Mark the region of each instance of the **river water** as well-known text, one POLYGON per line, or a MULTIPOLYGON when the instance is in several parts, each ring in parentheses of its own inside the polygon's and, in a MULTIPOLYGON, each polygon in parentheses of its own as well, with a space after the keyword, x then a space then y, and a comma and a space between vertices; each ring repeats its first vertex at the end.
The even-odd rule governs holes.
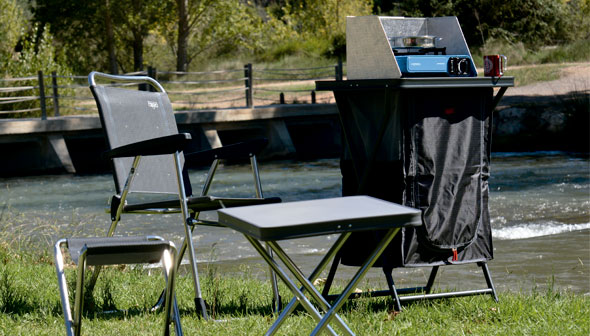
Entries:
MULTIPOLYGON (((550 286, 590 295, 590 165, 588 157, 556 152, 538 152, 534 153, 497 153, 493 155, 490 185, 490 209, 494 242, 494 259, 489 263, 496 289, 514 291, 546 288, 550 286)), ((0 238, 14 245, 31 242, 47 250, 58 237, 74 235, 104 235, 110 222, 105 210, 106 204, 114 189, 111 175, 82 176, 57 175, 0 179, 0 238)), ((324 159, 310 162, 291 162, 285 161, 260 164, 265 196, 279 196, 285 201, 340 197, 341 179, 338 159, 324 159)), ((224 272, 247 272, 263 276, 265 271, 260 259, 241 235, 228 229, 205 227, 197 227, 195 231, 198 261, 213 264, 224 272)), ((157 234, 173 240, 179 245, 184 234, 179 215, 125 215, 117 230, 117 234, 157 234)), ((249 186, 252 178, 247 166, 231 166, 221 170, 212 190, 212 194, 248 196, 254 193, 249 186)), ((299 239, 282 245, 305 270, 309 271, 327 249, 335 236, 299 239)), ((436 284, 441 289, 451 288, 464 289, 485 287, 485 281, 475 264, 442 268, 436 284)), ((406 268, 394 270, 394 278, 399 286, 424 284, 430 268, 406 268)), ((385 290, 384 279, 379 269, 372 269, 364 286, 385 290)), ((197 170, 189 173, 195 190, 204 179, 205 172, 197 170)), ((340 266, 338 275, 352 274, 357 268, 340 266)))

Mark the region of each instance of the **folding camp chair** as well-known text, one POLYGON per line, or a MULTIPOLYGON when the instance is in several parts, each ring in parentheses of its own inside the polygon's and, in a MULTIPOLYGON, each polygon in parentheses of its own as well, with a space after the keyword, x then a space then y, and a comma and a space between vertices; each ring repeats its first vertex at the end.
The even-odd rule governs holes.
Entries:
POLYGON ((91 238, 79 238, 61 239, 55 245, 55 263, 67 336, 81 335, 81 327, 85 285, 84 284, 86 266, 146 263, 155 263, 161 261, 164 269, 164 273, 167 285, 164 307, 164 335, 170 335, 171 314, 174 316, 175 330, 175 335, 182 335, 182 330, 180 322, 180 317, 174 296, 176 265, 175 261, 176 249, 173 243, 156 236, 147 236, 143 237, 113 237, 91 238), (77 266, 77 277, 73 315, 70 303, 64 268, 65 260, 61 248, 67 248, 72 260, 77 266))
MULTIPOLYGON (((192 153, 184 153, 192 138, 189 133, 179 133, 170 101, 163 87, 153 78, 141 76, 117 76, 94 72, 89 75, 89 85, 97 104, 102 125, 105 131, 110 150, 104 154, 107 158, 112 160, 116 191, 110 202, 111 225, 106 236, 112 236, 123 213, 144 213, 158 214, 181 213, 185 232, 184 241, 180 249, 177 262, 179 266, 187 247, 192 274, 195 296, 195 305, 204 318, 208 318, 205 303, 202 298, 192 236, 195 224, 218 225, 217 221, 199 218, 199 212, 239 206, 281 202, 279 198, 263 198, 262 189, 255 155, 266 145, 267 139, 259 139, 192 153), (247 198, 221 198, 208 195, 211 184, 220 160, 249 158, 253 172, 255 197, 247 198), (201 162, 208 161, 211 165, 200 195, 193 196, 192 190, 187 171, 184 166, 185 159, 201 162), (130 203, 127 199, 128 194, 133 192, 147 194, 171 194, 176 196, 151 201, 147 203, 130 203), (106 81, 130 84, 150 84, 157 92, 132 90, 120 86, 97 84, 94 77, 99 77, 106 81)), ((274 273, 271 273, 275 311, 280 303, 274 273)), ((94 281, 99 272, 95 272, 94 281)))

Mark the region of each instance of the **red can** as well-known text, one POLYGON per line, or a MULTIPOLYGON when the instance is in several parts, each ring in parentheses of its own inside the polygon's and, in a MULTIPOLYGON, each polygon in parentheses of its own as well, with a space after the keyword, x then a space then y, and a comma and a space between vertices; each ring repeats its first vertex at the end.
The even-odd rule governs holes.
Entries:
POLYGON ((506 69, 507 57, 503 55, 484 55, 484 76, 497 77, 501 77, 504 73, 506 69))

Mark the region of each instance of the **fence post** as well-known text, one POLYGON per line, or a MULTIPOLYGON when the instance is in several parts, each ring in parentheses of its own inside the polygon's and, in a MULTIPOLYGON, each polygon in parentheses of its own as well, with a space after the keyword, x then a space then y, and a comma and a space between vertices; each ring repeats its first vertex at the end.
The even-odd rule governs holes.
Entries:
POLYGON ((311 102, 312 104, 316 104, 316 94, 315 90, 312 90, 311 93, 311 102))
POLYGON ((343 80, 343 66, 342 59, 340 56, 338 59, 338 63, 335 67, 335 80, 339 80, 339 81, 343 80))
POLYGON ((252 65, 253 64, 249 63, 244 66, 245 86, 246 90, 245 92, 246 106, 249 108, 253 107, 253 84, 252 65))
POLYGON ((59 116, 59 98, 58 91, 57 78, 56 71, 53 71, 52 74, 53 97, 54 115, 55 116, 59 116))
POLYGON ((283 92, 281 92, 280 95, 280 104, 285 104, 285 97, 283 92))
MULTIPOLYGON (((148 66, 147 75, 152 78, 156 80, 157 80, 157 72, 156 68, 152 67, 153 66, 148 66)), ((151 85, 148 85, 148 90, 151 92, 155 92, 156 90, 156 88, 151 85)))
POLYGON ((45 100, 45 92, 44 83, 43 72, 38 70, 39 95, 40 97, 41 117, 42 121, 47 119, 46 107, 45 100))

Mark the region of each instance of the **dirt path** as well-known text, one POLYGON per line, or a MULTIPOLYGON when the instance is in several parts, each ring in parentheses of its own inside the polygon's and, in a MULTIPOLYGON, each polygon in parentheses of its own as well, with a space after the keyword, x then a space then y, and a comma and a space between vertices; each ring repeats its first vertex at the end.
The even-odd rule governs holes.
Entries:
MULTIPOLYGON (((590 92, 590 62, 582 63, 568 63, 563 65, 561 79, 536 83, 528 85, 509 88, 499 105, 506 106, 524 102, 537 103, 541 104, 554 100, 558 96, 566 95, 575 91, 590 92)), ((273 83, 255 83, 254 98, 254 105, 259 106, 278 103, 280 92, 284 92, 286 103, 311 103, 310 93, 315 85, 315 80, 300 81, 273 83), (292 92, 289 87, 309 87, 309 91, 299 92, 292 92)), ((238 91, 243 87, 225 88, 226 89, 236 89, 238 92, 228 92, 217 97, 213 96, 211 107, 216 108, 242 107, 244 103, 242 97, 244 92, 238 91), (237 99, 224 102, 218 102, 233 97, 237 99)), ((332 92, 318 90, 315 94, 317 103, 335 103, 332 92)), ((511 67, 511 69, 549 66, 553 66, 556 64, 544 64, 542 65, 528 65, 511 67)), ((191 106, 191 102, 175 102, 176 108, 191 106)), ((201 88, 190 91, 195 92, 216 91, 220 88, 214 88, 206 89, 201 88)), ((205 107, 202 105, 195 105, 195 107, 205 107)))
POLYGON ((529 85, 511 88, 507 90, 505 97, 518 96, 551 96, 568 94, 568 93, 576 91, 578 92, 582 91, 590 92, 590 62, 586 62, 584 63, 572 63, 564 68, 562 70, 562 75, 559 79, 550 81, 534 83, 529 85))

